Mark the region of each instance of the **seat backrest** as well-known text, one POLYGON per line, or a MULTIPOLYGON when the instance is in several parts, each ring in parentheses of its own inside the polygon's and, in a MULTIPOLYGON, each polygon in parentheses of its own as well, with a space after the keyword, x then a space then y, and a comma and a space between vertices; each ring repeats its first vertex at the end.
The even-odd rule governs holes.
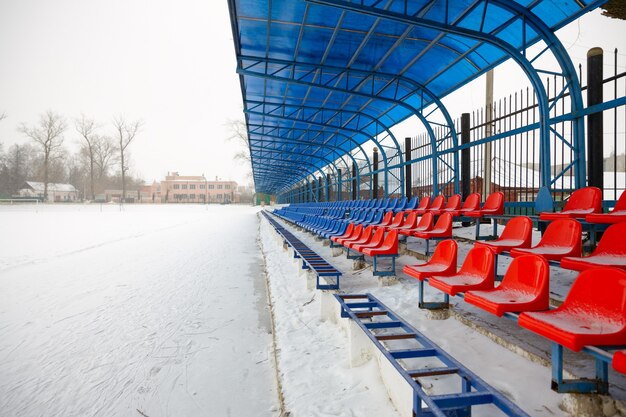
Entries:
POLYGON ((376 212, 371 221, 372 224, 379 224, 381 221, 383 216, 383 212, 381 211, 377 211, 379 212, 376 212))
POLYGON ((417 224, 418 215, 416 211, 411 211, 407 216, 403 224, 403 227, 415 227, 417 224))
POLYGON ((617 223, 612 225, 607 228, 599 242, 597 247, 593 254, 594 255, 606 254, 611 255, 619 255, 626 256, 626 221, 621 223, 617 223))
POLYGON ((401 197, 403 198, 398 199, 398 202, 396 206, 394 207, 398 208, 403 209, 406 207, 408 201, 406 197, 401 197))
POLYGON ((451 196, 448 201, 445 207, 446 209, 455 210, 460 208, 461 197, 460 194, 456 194, 452 196, 451 196))
POLYGON ((382 228, 377 228, 373 235, 371 240, 370 241, 368 246, 375 247, 377 247, 381 245, 384 239, 384 229, 382 228))
POLYGON ((363 230, 363 226, 364 225, 360 224, 355 227, 354 228, 349 238, 354 238, 361 235, 361 234, 363 230))
POLYGON ((574 282, 562 305, 558 309, 572 309, 578 311, 582 311, 599 318, 608 318, 622 324, 626 322, 626 272, 615 268, 596 268, 582 271, 574 282))
POLYGON ((351 236, 353 232, 355 227, 354 223, 349 223, 346 229, 342 235, 342 237, 346 237, 351 236))
POLYGON ((623 191, 619 199, 617 201, 615 206, 613 210, 626 210, 626 191, 623 191))
POLYGON ((391 211, 387 211, 384 216, 381 222, 383 224, 388 224, 391 220, 393 217, 393 212, 391 211))
POLYGON ((442 213, 444 214, 440 215, 436 223, 433 228, 433 230, 444 231, 451 231, 452 227, 452 215, 449 213, 442 213))
POLYGON ((456 241, 452 239, 448 239, 442 241, 437 245, 429 263, 438 264, 450 265, 454 264, 454 269, 456 270, 457 259, 458 245, 456 241))
POLYGON ((393 229, 386 234, 382 247, 387 248, 394 249, 397 253, 398 245, 398 234, 397 230, 393 229))
POLYGON ((404 212, 400 212, 396 214, 391 224, 393 226, 397 226, 401 224, 404 219, 404 212))
POLYGON ((430 196, 426 196, 421 199, 417 208, 418 209, 426 209, 429 207, 430 203, 430 196))
POLYGON ((481 197, 479 193, 473 193, 468 195, 462 206, 462 209, 470 210, 476 210, 480 209, 480 205, 481 197))
POLYGON ((469 251, 458 273, 464 273, 486 277, 493 276, 494 274, 494 254, 488 247, 482 246, 475 246, 469 251))
POLYGON ((600 189, 596 187, 584 187, 573 192, 566 203, 563 210, 589 209, 592 208, 594 213, 598 213, 602 212, 602 194, 600 189))
POLYGON ((410 209, 411 210, 416 209, 418 205, 419 197, 417 196, 415 196, 411 198, 407 204, 406 209, 410 209))
POLYGON ((549 223, 538 245, 539 246, 556 246, 576 248, 576 247, 581 248, 582 230, 582 226, 577 220, 569 218, 555 220, 549 223))
POLYGON ((504 201, 504 192, 494 192, 488 196, 482 209, 497 210, 503 209, 504 201))
POLYGON ((526 246, 522 245, 522 247, 529 247, 531 243, 532 237, 532 221, 529 217, 525 216, 520 216, 512 218, 508 221, 499 239, 503 240, 506 239, 521 239, 526 246))
POLYGON ((370 237, 374 232, 374 226, 370 226, 372 225, 365 227, 359 237, 361 238, 370 237))
POLYGON ((423 228, 425 229, 423 230, 431 230, 433 227, 434 221, 434 217, 432 213, 428 212, 427 211, 420 219, 419 224, 418 222, 418 227, 423 228))
POLYGON ((548 261, 539 255, 528 254, 514 258, 508 268, 502 281, 499 288, 511 290, 516 290, 525 293, 542 294, 549 299, 549 280, 550 274, 548 261))
POLYGON ((430 209, 437 210, 439 210, 443 208, 445 200, 445 198, 442 194, 438 195, 433 199, 430 209))

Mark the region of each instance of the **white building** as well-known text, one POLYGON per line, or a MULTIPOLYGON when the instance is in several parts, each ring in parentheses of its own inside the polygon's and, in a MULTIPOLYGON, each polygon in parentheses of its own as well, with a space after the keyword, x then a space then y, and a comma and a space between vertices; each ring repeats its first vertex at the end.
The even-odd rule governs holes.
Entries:
MULTIPOLYGON (((78 200, 78 192, 74 186, 70 184, 48 183, 47 199, 46 202, 72 202, 78 200)), ((43 200, 44 192, 44 183, 42 182, 26 181, 23 186, 19 191, 19 195, 22 197, 37 198, 43 200)))

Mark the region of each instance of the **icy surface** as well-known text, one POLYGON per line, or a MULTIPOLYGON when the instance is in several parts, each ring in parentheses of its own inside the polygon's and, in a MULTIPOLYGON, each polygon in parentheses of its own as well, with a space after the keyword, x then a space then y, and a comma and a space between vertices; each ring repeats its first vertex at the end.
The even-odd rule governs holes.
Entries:
POLYGON ((126 206, 123 212, 116 206, 50 206, 0 206, 0 416, 277 416, 278 410, 262 261, 257 243, 258 225, 257 210, 249 207, 225 206, 126 206))

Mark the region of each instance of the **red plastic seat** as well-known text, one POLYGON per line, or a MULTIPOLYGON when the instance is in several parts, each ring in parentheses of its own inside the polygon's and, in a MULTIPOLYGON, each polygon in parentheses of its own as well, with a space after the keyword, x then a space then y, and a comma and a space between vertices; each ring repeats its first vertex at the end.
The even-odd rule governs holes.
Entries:
POLYGON ((414 211, 418 213, 418 215, 422 215, 427 212, 428 209, 430 205, 430 200, 431 200, 430 196, 426 196, 421 199, 418 206, 417 207, 414 211))
POLYGON ((497 240, 476 242, 474 246, 485 246, 493 250, 497 255, 505 251, 509 251, 514 248, 530 248, 532 241, 532 221, 529 217, 523 216, 519 216, 508 221, 501 235, 497 240))
POLYGON ((626 344, 626 272, 615 268, 599 268, 583 271, 577 278, 571 288, 564 302, 556 309, 543 312, 529 312, 520 314, 518 324, 523 327, 543 336, 574 351, 580 351, 584 346, 589 345, 605 346, 626 344))
POLYGON ((343 245, 348 248, 352 248, 356 244, 365 244, 369 242, 372 238, 374 231, 374 226, 369 226, 365 227, 360 235, 354 239, 350 239, 344 240, 343 245))
POLYGON ((399 226, 393 228, 398 231, 412 229, 416 227, 417 227, 418 221, 418 214, 415 212, 410 212, 407 216, 403 223, 399 226))
POLYGON ((453 296, 460 292, 472 290, 492 289, 494 285, 494 255, 492 251, 485 247, 474 247, 468 253, 460 269, 456 274, 449 276, 442 276, 436 275, 429 279, 429 285, 453 296))
POLYGON ((500 317, 507 312, 540 311, 549 309, 549 265, 545 259, 536 255, 525 255, 514 259, 511 263, 501 283, 497 288, 483 291, 470 291, 465 294, 465 301, 500 317))
POLYGON ((550 223, 546 229, 543 236, 537 246, 530 248, 518 248, 512 249, 510 253, 513 258, 524 254, 534 254, 542 256, 548 260, 558 260, 568 256, 576 256, 580 257, 582 253, 582 226, 576 219, 559 219, 550 223))
POLYGON ((452 215, 449 213, 443 213, 438 219, 435 225, 431 230, 423 231, 417 231, 413 233, 413 236, 420 238, 427 239, 431 238, 452 237, 452 215))
POLYGON ((394 216, 393 220, 389 225, 383 226, 384 230, 387 231, 391 229, 391 228, 395 228, 401 225, 404 221, 404 212, 399 212, 394 216))
POLYGON ((563 268, 580 271, 592 268, 603 267, 617 267, 622 269, 626 269, 626 222, 610 225, 603 235, 597 247, 591 255, 587 257, 566 257, 561 260, 560 265, 563 268))
POLYGON ((348 241, 357 239, 361 234, 364 228, 362 224, 360 224, 354 227, 352 232, 349 236, 330 239, 335 242, 343 245, 345 241, 348 241))
POLYGON ((386 235, 384 240, 381 245, 374 247, 367 247, 362 249, 361 252, 368 256, 391 255, 398 255, 398 234, 396 230, 390 230, 386 235))
POLYGON ((585 220, 590 223, 611 224, 622 222, 626 222, 626 191, 621 194, 621 195, 612 211, 608 213, 598 213, 590 214, 585 217, 585 220))
POLYGON ((443 276, 451 275, 456 273, 457 265, 457 256, 458 246, 455 240, 450 239, 440 242, 437 246, 431 258, 425 264, 405 265, 403 269, 404 273, 421 281, 434 275, 443 276))
POLYGON ((596 187, 585 187, 575 191, 571 194, 562 211, 553 213, 549 212, 544 212, 540 213, 540 220, 553 220, 565 218, 584 218, 589 214, 602 212, 602 194, 600 189, 596 187))
POLYGON ((452 196, 451 196, 446 204, 445 208, 441 209, 441 210, 434 214, 450 213, 454 216, 456 212, 460 210, 461 204, 461 196, 460 194, 456 194, 452 196))
POLYGON ((381 245, 383 241, 384 237, 384 229, 381 228, 377 228, 369 241, 363 243, 352 245, 350 248, 358 252, 362 252, 363 249, 369 247, 377 247, 381 245))
POLYGON ((618 372, 626 374, 626 351, 619 351, 615 352, 613 357, 612 364, 613 368, 618 372))
POLYGON ((482 208, 478 210, 470 211, 465 212, 464 215, 470 217, 475 217, 479 218, 488 215, 502 215, 504 212, 504 193, 500 192, 494 192, 488 196, 482 208))
POLYGON ((339 239, 347 238, 347 237, 351 236, 354 231, 355 226, 353 223, 349 223, 343 235, 339 236, 333 236, 331 237, 331 241, 336 242, 338 242, 339 239))
POLYGON ((420 219, 416 227, 409 229, 402 229, 398 231, 401 235, 412 236, 416 232, 431 230, 434 224, 434 217, 432 213, 425 213, 420 219))
POLYGON ((437 195, 433 200, 431 205, 428 211, 433 213, 434 215, 438 215, 443 208, 444 206, 445 201, 445 197, 442 195, 437 195))
POLYGON ((387 211, 384 216, 380 223, 379 223, 375 226, 379 227, 383 227, 389 225, 393 220, 393 211, 387 211))
POLYGON ((479 193, 471 193, 466 199, 463 203, 462 207, 458 210, 450 213, 456 217, 465 215, 465 213, 480 210, 480 205, 481 197, 479 193))

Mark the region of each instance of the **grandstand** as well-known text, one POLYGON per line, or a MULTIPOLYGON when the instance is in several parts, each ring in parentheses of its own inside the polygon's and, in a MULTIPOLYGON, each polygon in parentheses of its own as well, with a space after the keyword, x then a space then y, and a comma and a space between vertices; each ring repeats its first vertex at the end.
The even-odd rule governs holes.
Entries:
MULTIPOLYGON (((588 84, 582 88, 575 65, 554 32, 600 6, 604 1, 526 1, 482 0, 463 2, 440 0, 286 0, 258 1, 229 0, 256 192, 273 195, 281 206, 273 211, 272 226, 297 240, 296 259, 303 250, 327 266, 329 257, 347 256, 354 271, 369 266, 380 285, 413 284, 414 309, 428 310, 433 318, 453 317, 513 351, 551 368, 552 379, 536 389, 571 395, 577 406, 587 405, 589 415, 604 413, 595 398, 612 402, 615 413, 626 410, 626 382, 623 358, 626 341, 626 246, 617 236, 624 227, 626 172, 604 173, 602 116, 611 113, 622 124, 626 96, 597 100, 597 94, 608 83, 624 83, 625 73, 603 81, 597 50, 588 55, 588 84), (484 120, 471 124, 468 113, 455 122, 441 100, 509 59, 526 75, 533 104, 509 109, 512 114, 496 114, 499 128, 483 135, 484 120), (426 140, 397 139, 392 128, 412 117, 420 121, 426 140), (300 247, 307 234, 312 234, 319 242, 300 247)), ((340 316, 353 321, 409 388, 411 400, 391 398, 399 411, 411 402, 406 415, 471 415, 476 406, 491 405, 505 415, 533 415, 494 388, 504 382, 481 379, 387 305, 387 301, 343 271, 342 279, 319 287, 340 316), (460 377, 460 391, 442 393, 424 390, 423 378, 460 377), (419 358, 431 361, 419 369, 407 362, 419 358)), ((387 391, 403 390, 391 382, 387 391)))

